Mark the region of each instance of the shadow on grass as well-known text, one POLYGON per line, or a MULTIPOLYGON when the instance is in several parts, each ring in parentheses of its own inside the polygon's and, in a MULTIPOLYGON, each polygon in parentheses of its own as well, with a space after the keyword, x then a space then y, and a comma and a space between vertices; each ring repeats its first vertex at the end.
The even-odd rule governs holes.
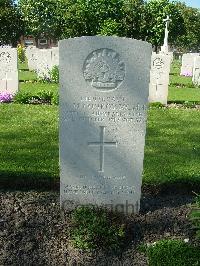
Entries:
POLYGON ((13 190, 27 191, 31 190, 46 191, 52 190, 55 191, 59 191, 60 181, 58 177, 53 177, 41 172, 41 174, 39 171, 35 172, 19 173, 21 172, 11 172, 5 171, 7 172, 0 172, 0 190, 8 191, 13 190))

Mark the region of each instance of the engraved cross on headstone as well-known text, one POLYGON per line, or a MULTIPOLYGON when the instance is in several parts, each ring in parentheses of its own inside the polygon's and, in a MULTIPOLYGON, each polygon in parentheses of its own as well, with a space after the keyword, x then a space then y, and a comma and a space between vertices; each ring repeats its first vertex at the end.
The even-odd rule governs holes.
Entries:
POLYGON ((8 81, 12 80, 13 79, 9 79, 7 74, 6 72, 6 77, 3 79, 1 80, 6 81, 6 91, 8 88, 8 81))
POLYGON ((99 156, 100 162, 100 167, 99 171, 102 172, 104 172, 104 149, 106 146, 110 146, 117 147, 117 142, 105 142, 104 139, 105 133, 105 129, 106 127, 104 126, 100 126, 100 141, 98 142, 88 142, 88 146, 99 146, 100 148, 100 152, 99 156))

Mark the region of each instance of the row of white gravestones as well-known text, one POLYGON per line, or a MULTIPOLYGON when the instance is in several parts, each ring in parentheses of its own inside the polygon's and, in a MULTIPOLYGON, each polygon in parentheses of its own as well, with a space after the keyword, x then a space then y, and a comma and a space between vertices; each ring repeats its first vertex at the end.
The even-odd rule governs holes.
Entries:
POLYGON ((61 180, 60 192, 62 207, 69 207, 70 202, 75 205, 92 204, 99 206, 104 206, 115 210, 131 212, 138 212, 140 205, 144 149, 148 98, 150 66, 152 49, 151 45, 145 42, 125 38, 113 37, 94 36, 92 37, 82 37, 60 41, 59 47, 60 51, 60 158, 61 180))
POLYGON ((58 66, 59 62, 59 52, 58 47, 57 47, 50 49, 39 49, 35 47, 29 47, 31 48, 27 48, 26 53, 27 59, 28 57, 28 64, 29 70, 35 70, 39 78, 40 77, 44 77, 49 78, 50 74, 49 72, 52 70, 53 66, 58 66))
POLYGON ((16 48, 6 47, 0 47, 0 92, 4 92, 7 91, 10 93, 14 94, 18 91, 19 87, 18 76, 18 61, 17 50, 16 48))
POLYGON ((150 83, 149 88, 149 102, 159 102, 163 104, 167 104, 168 93, 169 79, 171 60, 171 56, 169 55, 159 54, 153 53, 151 59, 150 83))
POLYGON ((200 56, 196 56, 198 57, 195 57, 194 64, 193 72, 193 76, 192 80, 195 85, 200 86, 200 56))
POLYGON ((199 56, 199 53, 186 53, 188 54, 183 54, 182 58, 182 62, 181 71, 180 75, 187 76, 191 76, 192 78, 193 74, 194 62, 196 57, 199 56))

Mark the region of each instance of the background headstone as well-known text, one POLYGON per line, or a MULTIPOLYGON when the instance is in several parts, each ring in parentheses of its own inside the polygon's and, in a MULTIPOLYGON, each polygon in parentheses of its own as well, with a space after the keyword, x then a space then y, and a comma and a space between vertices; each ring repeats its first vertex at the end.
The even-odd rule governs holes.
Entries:
POLYGON ((193 75, 194 59, 200 54, 196 53, 186 53, 188 54, 183 54, 182 58, 182 62, 181 71, 180 75, 189 76, 190 76, 192 77, 193 75))
POLYGON ((36 70, 37 68, 37 53, 39 49, 33 46, 29 47, 27 47, 26 50, 26 55, 28 62, 28 67, 30 71, 36 70))
POLYGON ((37 68, 36 70, 38 77, 45 78, 50 78, 50 72, 52 68, 52 49, 38 49, 37 56, 37 68))
POLYGON ((57 48, 54 48, 50 49, 38 49, 36 59, 37 64, 36 66, 36 70, 38 77, 43 78, 50 78, 50 73, 53 67, 59 65, 59 49, 57 48))
POLYGON ((163 104, 167 104, 168 91, 169 81, 170 66, 171 60, 170 56, 161 54, 152 54, 151 61, 150 83, 149 88, 149 102, 159 102, 163 104))
POLYGON ((60 41, 59 47, 60 55, 60 157, 61 180, 60 191, 62 206, 72 201, 75 205, 92 204, 106 207, 120 211, 135 212, 139 210, 140 203, 146 123, 150 62, 152 50, 151 45, 145 42, 117 37, 94 36, 77 38, 60 41))
POLYGON ((18 62, 17 49, 8 47, 0 47, 0 91, 7 91, 13 94, 17 92, 19 88, 18 75, 18 62))
POLYGON ((59 64, 59 48, 57 47, 53 47, 52 50, 52 66, 58 66, 59 64))
POLYGON ((200 86, 200 56, 199 56, 195 58, 194 63, 193 75, 193 79, 192 79, 194 84, 200 86))

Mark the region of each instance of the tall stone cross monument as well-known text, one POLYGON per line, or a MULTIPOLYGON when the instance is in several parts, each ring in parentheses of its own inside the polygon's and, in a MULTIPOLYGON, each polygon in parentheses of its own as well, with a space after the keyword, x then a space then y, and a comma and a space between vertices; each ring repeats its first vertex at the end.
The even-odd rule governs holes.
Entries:
POLYGON ((168 15, 167 18, 163 20, 165 23, 165 33, 164 44, 161 48, 161 50, 163 53, 167 53, 169 52, 168 47, 168 42, 169 28, 169 24, 171 21, 171 20, 168 15))

